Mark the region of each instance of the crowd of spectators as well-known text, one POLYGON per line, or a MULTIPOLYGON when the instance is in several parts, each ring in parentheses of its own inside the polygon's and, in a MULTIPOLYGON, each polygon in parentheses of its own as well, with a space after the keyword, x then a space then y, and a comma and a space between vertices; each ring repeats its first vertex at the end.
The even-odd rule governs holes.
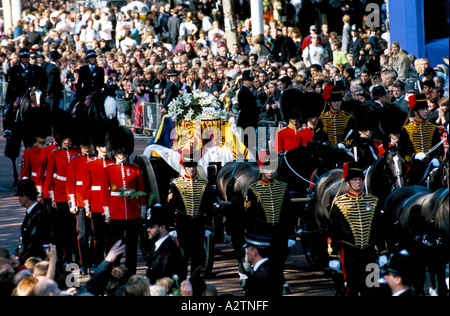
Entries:
POLYGON ((61 107, 69 105, 72 99, 78 75, 78 68, 85 63, 85 53, 90 49, 96 50, 98 55, 98 65, 104 68, 107 84, 117 87, 116 96, 125 101, 130 115, 135 102, 143 98, 148 101, 162 102, 168 80, 167 73, 175 68, 179 73, 181 94, 195 89, 206 90, 220 99, 227 108, 238 116, 239 110, 236 96, 240 85, 239 78, 244 69, 251 68, 258 80, 254 80, 254 92, 261 110, 261 120, 277 121, 281 119, 278 100, 283 89, 293 87, 321 92, 324 85, 338 81, 343 84, 350 99, 352 86, 362 87, 361 100, 370 99, 370 86, 381 82, 388 91, 393 83, 404 84, 407 78, 418 77, 441 98, 448 95, 448 68, 446 64, 430 65, 425 58, 406 53, 394 39, 389 46, 389 33, 383 23, 382 28, 370 28, 358 20, 354 21, 351 8, 346 1, 341 9, 339 23, 333 23, 333 30, 328 23, 308 25, 309 34, 300 33, 306 26, 291 19, 284 19, 270 5, 264 8, 264 33, 253 37, 248 1, 236 8, 238 42, 229 49, 224 30, 222 7, 214 1, 200 1, 182 2, 172 7, 164 1, 145 1, 150 10, 143 12, 131 8, 124 10, 125 1, 108 1, 106 7, 96 8, 67 1, 50 1, 46 3, 23 2, 22 19, 12 28, 3 30, 0 57, 2 68, 3 81, 7 81, 7 71, 18 59, 18 51, 25 45, 35 52, 34 57, 44 56, 40 63, 44 64, 52 49, 57 49, 62 56, 60 62, 61 78, 68 96, 61 107))
MULTIPOLYGON (((341 85, 345 93, 344 101, 354 99, 363 102, 372 99, 371 87, 378 84, 384 85, 391 102, 401 103, 405 95, 405 86, 408 78, 418 78, 422 83, 422 88, 428 99, 430 110, 429 120, 438 125, 447 126, 449 121, 448 90, 448 58, 444 58, 443 64, 431 65, 428 59, 406 53, 395 39, 389 39, 389 33, 384 25, 380 28, 369 28, 359 20, 352 20, 350 1, 345 2, 331 27, 330 23, 299 25, 288 18, 284 23, 271 6, 264 9, 264 34, 253 36, 249 9, 238 8, 237 17, 238 42, 230 48, 227 44, 222 8, 214 1, 193 1, 172 6, 162 0, 145 1, 149 9, 146 13, 120 9, 126 5, 125 1, 107 1, 107 6, 94 8, 72 1, 58 1, 38 2, 22 0, 22 20, 10 29, 1 29, 0 74, 3 82, 7 82, 8 71, 18 60, 18 51, 25 46, 31 49, 33 62, 43 64, 48 60, 50 51, 56 49, 62 56, 59 64, 61 80, 70 99, 59 107, 68 106, 75 90, 79 67, 85 63, 85 53, 92 48, 98 53, 98 65, 105 69, 106 84, 116 86, 116 97, 129 102, 131 111, 136 101, 145 98, 149 101, 160 102, 164 99, 168 71, 175 69, 180 73, 180 92, 187 93, 197 89, 210 92, 222 101, 224 106, 234 114, 239 115, 237 95, 243 70, 252 69, 254 76, 254 93, 261 111, 261 120, 282 121, 278 102, 283 89, 292 88, 321 93, 326 84, 341 85), (302 33, 306 28, 310 34, 302 33)), ((23 277, 8 288, 0 286, 1 291, 13 290, 18 295, 38 283, 37 264, 24 269, 23 277)), ((143 280, 137 276, 127 277, 125 283, 121 278, 123 271, 113 270, 116 280, 110 280, 113 287, 119 284, 126 291, 127 283, 131 292, 138 289, 143 280)), ((5 255, 0 257, 0 273, 5 277, 19 278, 5 255)), ((162 290, 144 283, 144 288, 156 291, 162 290)), ((54 284, 47 280, 46 289, 51 288, 54 284)), ((108 293, 105 288, 101 294, 108 293)))

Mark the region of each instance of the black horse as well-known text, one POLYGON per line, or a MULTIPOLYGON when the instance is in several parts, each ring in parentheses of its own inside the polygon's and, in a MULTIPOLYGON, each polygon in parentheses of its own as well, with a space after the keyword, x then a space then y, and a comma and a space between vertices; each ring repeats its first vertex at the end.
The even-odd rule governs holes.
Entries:
POLYGON ((427 268, 430 275, 431 288, 437 289, 437 293, 441 296, 448 296, 448 291, 445 280, 446 276, 446 266, 449 261, 449 200, 448 202, 449 191, 448 186, 434 191, 423 186, 410 186, 396 189, 387 199, 385 203, 385 212, 388 217, 390 226, 389 230, 392 232, 390 236, 390 244, 394 245, 393 249, 407 249, 414 257, 416 276, 416 281, 413 287, 417 295, 425 295, 424 288, 427 268))
MULTIPOLYGON (((318 234, 309 252, 311 256, 310 260, 321 265, 326 264, 328 256, 326 250, 326 231, 329 225, 329 213, 333 205, 334 199, 338 196, 348 192, 348 188, 342 179, 343 169, 334 169, 322 175, 317 182, 315 188, 315 200, 314 211, 316 223, 315 230, 318 234)), ((404 186, 404 179, 405 161, 401 156, 398 150, 392 148, 386 152, 372 165, 365 171, 365 181, 364 191, 379 198, 378 205, 383 206, 387 197, 396 189, 404 186)))
POLYGON ((5 133, 4 135, 7 139, 7 143, 5 149, 5 154, 12 162, 14 182, 14 186, 16 186, 18 181, 19 175, 17 170, 16 161, 20 153, 22 142, 25 148, 31 147, 35 142, 29 127, 31 118, 29 114, 32 108, 41 106, 45 107, 45 103, 43 100, 43 95, 41 91, 38 87, 30 87, 23 96, 4 110, 4 127, 5 133))

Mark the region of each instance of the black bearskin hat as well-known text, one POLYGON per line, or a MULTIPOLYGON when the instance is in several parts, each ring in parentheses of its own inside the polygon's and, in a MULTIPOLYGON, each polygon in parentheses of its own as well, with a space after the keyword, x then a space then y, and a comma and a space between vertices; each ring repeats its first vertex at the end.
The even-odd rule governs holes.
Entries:
POLYGON ((378 115, 379 115, 375 108, 369 104, 365 103, 356 106, 352 111, 352 115, 355 120, 356 129, 359 131, 364 131, 369 130, 374 131, 378 129, 379 120, 378 115))
POLYGON ((73 134, 73 119, 69 112, 62 110, 57 110, 52 116, 52 133, 55 140, 61 146, 62 140, 68 138, 72 138, 73 134))
POLYGON ((300 112, 300 103, 302 96, 302 92, 297 89, 290 88, 283 91, 279 100, 280 110, 282 118, 284 122, 288 123, 290 119, 296 119, 300 120, 301 117, 300 112))
POLYGON ((134 150, 134 136, 131 130, 124 126, 116 126, 118 127, 111 128, 108 132, 106 136, 105 142, 107 149, 108 155, 112 158, 119 154, 131 155, 134 150))
POLYGON ((42 107, 35 107, 30 110, 28 117, 28 127, 32 136, 35 137, 39 137, 46 138, 52 135, 52 131, 51 116, 50 111, 42 107))
POLYGON ((408 120, 409 116, 408 112, 400 108, 397 104, 391 103, 386 103, 384 106, 380 116, 380 126, 382 130, 386 135, 391 134, 400 134, 403 127, 408 120))

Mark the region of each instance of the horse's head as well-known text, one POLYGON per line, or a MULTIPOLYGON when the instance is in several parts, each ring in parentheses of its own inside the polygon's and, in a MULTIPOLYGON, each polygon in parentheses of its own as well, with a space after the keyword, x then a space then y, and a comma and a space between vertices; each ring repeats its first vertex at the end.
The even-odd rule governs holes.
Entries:
POLYGON ((34 86, 32 87, 30 87, 28 91, 28 95, 30 100, 30 103, 32 107, 37 107, 41 105, 41 102, 42 92, 38 87, 34 86))
POLYGON ((384 155, 385 163, 384 168, 385 170, 385 174, 389 177, 395 188, 399 188, 404 186, 404 180, 405 160, 400 154, 398 148, 392 146, 384 155))

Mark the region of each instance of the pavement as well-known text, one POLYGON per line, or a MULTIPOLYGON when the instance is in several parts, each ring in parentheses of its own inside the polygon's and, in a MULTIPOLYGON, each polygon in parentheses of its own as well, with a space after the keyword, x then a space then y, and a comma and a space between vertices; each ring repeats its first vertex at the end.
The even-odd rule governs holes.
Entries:
MULTIPOLYGON (((17 246, 20 235, 20 227, 25 215, 25 209, 21 207, 15 195, 15 187, 13 187, 13 179, 12 164, 9 158, 4 156, 4 151, 6 139, 2 137, 3 131, 2 121, 0 124, 0 239, 0 248, 6 248, 13 254, 17 246)), ((324 276, 323 271, 316 271, 309 266, 305 259, 300 241, 298 239, 296 245, 293 247, 286 263, 285 276, 290 288, 291 292, 288 296, 335 296, 332 280, 324 276)), ((220 295, 243 296, 242 289, 239 284, 239 276, 237 272, 237 262, 230 242, 225 241, 216 245, 215 259, 211 277, 204 280, 215 285, 220 295)), ((142 154, 150 139, 146 137, 135 136, 135 150, 130 160, 133 161, 135 155, 142 154)), ((145 274, 145 263, 141 254, 139 252, 137 274, 145 274)), ((16 162, 17 168, 19 169, 23 151, 23 147, 21 153, 16 162)), ((88 276, 81 276, 80 280, 81 284, 88 280, 88 276)))

